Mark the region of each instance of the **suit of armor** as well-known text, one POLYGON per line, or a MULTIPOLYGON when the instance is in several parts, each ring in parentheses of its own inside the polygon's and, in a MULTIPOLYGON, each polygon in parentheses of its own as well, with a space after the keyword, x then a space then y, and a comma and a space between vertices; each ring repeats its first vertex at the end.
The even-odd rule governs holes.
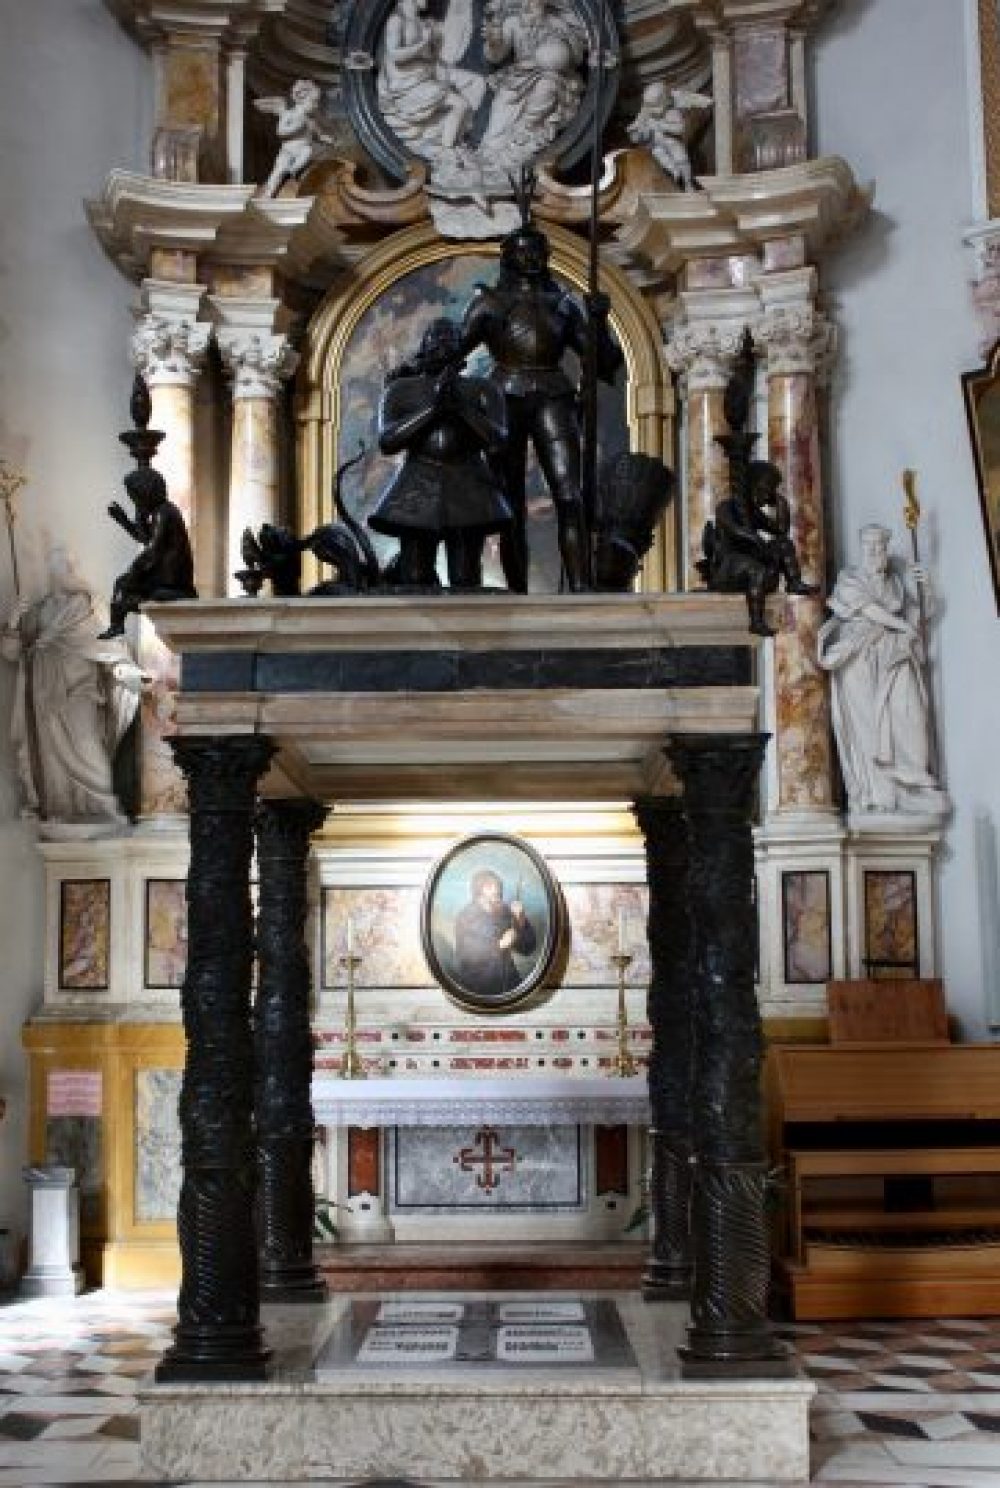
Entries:
MULTIPOLYGON (((587 317, 578 302, 557 284, 548 270, 548 243, 543 233, 530 225, 519 229, 504 241, 499 280, 494 286, 481 286, 466 310, 462 330, 463 354, 485 346, 493 360, 490 379, 505 395, 508 431, 503 456, 505 492, 515 521, 501 539, 501 555, 509 589, 527 592, 528 561, 525 497, 526 464, 529 447, 533 448, 556 508, 561 559, 570 590, 587 588, 589 563, 581 489, 581 439, 576 392, 562 365, 568 352, 585 357, 589 332, 587 317)), ((598 327, 597 374, 612 383, 623 358, 607 327, 607 303, 602 297, 594 307, 598 327)))

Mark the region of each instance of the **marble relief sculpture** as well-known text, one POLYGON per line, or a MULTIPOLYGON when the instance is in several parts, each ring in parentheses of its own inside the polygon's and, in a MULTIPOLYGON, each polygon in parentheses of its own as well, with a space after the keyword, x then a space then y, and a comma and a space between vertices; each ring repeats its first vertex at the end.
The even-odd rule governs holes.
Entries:
POLYGON ((260 192, 261 196, 268 199, 276 197, 284 182, 298 178, 326 147, 334 143, 333 137, 320 121, 321 93, 317 84, 309 79, 300 79, 293 83, 288 99, 280 96, 255 99, 254 106, 259 112, 277 116, 276 128, 280 146, 270 173, 260 192))
POLYGON ((101 634, 102 624, 94 594, 75 571, 65 548, 55 547, 48 558, 48 591, 37 598, 17 601, 0 635, 0 655, 18 667, 10 734, 26 803, 24 815, 39 820, 43 835, 60 835, 60 827, 93 835, 123 826, 126 821, 115 794, 113 771, 115 755, 137 712, 143 677, 122 641, 101 634))
POLYGON ((483 10, 472 0, 447 0, 441 20, 430 18, 428 0, 398 0, 386 21, 377 68, 376 97, 386 123, 413 153, 430 162, 432 183, 443 189, 509 191, 510 177, 520 164, 536 159, 574 118, 584 94, 584 70, 589 46, 586 28, 570 0, 488 0, 483 10))
POLYGON ((695 185, 690 154, 691 119, 713 107, 713 99, 707 95, 673 88, 660 80, 648 83, 643 92, 640 111, 628 129, 629 138, 638 144, 648 145, 655 160, 681 190, 693 190, 695 185))
MULTIPOLYGON (((877 524, 861 530, 861 565, 842 569, 828 603, 831 615, 818 634, 818 660, 830 674, 834 731, 850 809, 857 813, 943 816, 949 803, 933 772, 927 659, 916 617, 917 603, 901 571, 889 557, 891 531, 877 524)), ((928 600, 928 577, 923 567, 913 564, 905 572, 928 600)))
POLYGON ((472 38, 473 20, 471 0, 452 0, 441 23, 428 17, 428 0, 400 0, 387 20, 384 36, 384 50, 378 76, 377 95, 387 122, 415 152, 434 158, 452 152, 468 134, 474 114, 483 101, 485 80, 457 65, 468 50, 472 38))

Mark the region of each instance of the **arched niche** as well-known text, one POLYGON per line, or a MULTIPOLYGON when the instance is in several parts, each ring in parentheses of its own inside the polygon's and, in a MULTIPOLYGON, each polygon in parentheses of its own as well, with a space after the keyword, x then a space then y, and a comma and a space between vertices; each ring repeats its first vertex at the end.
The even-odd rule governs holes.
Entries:
MULTIPOLYGON (((424 224, 393 233, 331 288, 309 322, 298 380, 296 406, 298 468, 297 521, 299 531, 310 531, 319 523, 333 520, 332 484, 338 462, 355 449, 344 450, 341 437, 349 411, 345 408, 342 372, 360 322, 400 283, 427 266, 470 257, 497 259, 500 245, 494 242, 458 242, 442 239, 431 224, 424 224)), ((674 394, 663 352, 662 332, 653 310, 617 267, 603 264, 602 285, 612 299, 612 325, 625 354, 625 417, 631 449, 674 463, 674 394)), ((643 588, 646 593, 677 589, 676 513, 671 508, 644 567, 643 588)), ((564 229, 545 225, 552 246, 552 270, 581 295, 586 289, 588 272, 587 244, 564 229)), ((427 320, 442 308, 428 305, 427 320)))

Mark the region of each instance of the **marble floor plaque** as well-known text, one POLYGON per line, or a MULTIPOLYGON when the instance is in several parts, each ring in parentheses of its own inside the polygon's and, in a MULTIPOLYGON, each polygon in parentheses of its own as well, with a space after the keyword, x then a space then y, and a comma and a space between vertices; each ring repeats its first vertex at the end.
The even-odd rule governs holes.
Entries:
POLYGON ((590 1364, 594 1362, 595 1352, 589 1328, 585 1326, 543 1324, 527 1326, 514 1324, 502 1326, 497 1330, 496 1357, 498 1362, 515 1364, 562 1363, 590 1364))
POLYGON ((376 1324, 412 1325, 457 1324, 464 1318, 465 1309, 464 1304, 432 1301, 386 1301, 379 1306, 375 1319, 376 1324))
POLYGON ((497 1321, 502 1324, 576 1323, 584 1321, 585 1313, 582 1301, 516 1301, 497 1304, 496 1309, 497 1321))
POLYGON ((483 1369, 490 1371, 521 1371, 531 1366, 592 1369, 635 1370, 636 1361, 614 1303, 604 1299, 469 1299, 460 1303, 428 1298, 353 1301, 314 1362, 315 1379, 322 1383, 355 1376, 360 1369, 408 1371, 443 1367, 450 1372, 483 1369))
POLYGON ((420 1364, 445 1362, 456 1358, 459 1332, 458 1327, 438 1326, 374 1326, 367 1333, 357 1353, 358 1364, 386 1363, 399 1364, 420 1364))

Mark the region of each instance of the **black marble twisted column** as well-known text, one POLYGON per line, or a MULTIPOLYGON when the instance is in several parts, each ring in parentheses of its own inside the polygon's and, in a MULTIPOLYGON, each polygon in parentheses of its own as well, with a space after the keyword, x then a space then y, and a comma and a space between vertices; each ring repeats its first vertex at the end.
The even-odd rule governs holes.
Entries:
POLYGON ((317 1301, 327 1292, 314 1263, 312 1234, 314 1199, 311 1169, 314 1133, 311 1087, 313 1055, 309 1010, 310 966, 305 936, 309 839, 325 820, 326 808, 311 800, 262 801, 256 816, 259 882, 259 902, 257 932, 258 986, 254 1020, 255 1052, 255 1108, 259 1172, 258 1223, 261 1296, 264 1301, 317 1301))
POLYGON ((275 752, 270 741, 256 736, 174 740, 171 745, 189 791, 191 858, 187 887, 189 937, 187 970, 181 997, 187 1052, 180 1102, 183 1178, 177 1219, 182 1269, 175 1342, 159 1362, 155 1375, 159 1381, 250 1380, 263 1378, 268 1357, 260 1326, 256 1247, 254 1229, 255 1156, 252 1125, 253 1053, 250 1013, 253 931, 249 884, 256 785, 275 752))
POLYGON ((688 885, 692 926, 694 1063, 693 1124, 695 1159, 692 1221, 694 1264, 691 1325, 684 1360, 687 1374, 760 1375, 786 1371, 786 1352, 767 1321, 769 1250, 766 1217, 767 1172, 761 1122, 762 1027, 754 987, 753 848, 751 826, 767 735, 675 736, 667 751, 682 786, 688 830, 688 885))
POLYGON ((652 1033, 649 1072, 650 1108, 650 1202, 654 1226, 651 1253, 643 1283, 643 1296, 650 1301, 686 1300, 690 1294, 692 1268, 690 1214, 692 1175, 692 1104, 693 1060, 691 979, 691 927, 687 903, 687 831, 681 798, 647 797, 636 800, 633 810, 645 842, 649 893, 648 936, 652 971, 646 1010, 652 1033))

